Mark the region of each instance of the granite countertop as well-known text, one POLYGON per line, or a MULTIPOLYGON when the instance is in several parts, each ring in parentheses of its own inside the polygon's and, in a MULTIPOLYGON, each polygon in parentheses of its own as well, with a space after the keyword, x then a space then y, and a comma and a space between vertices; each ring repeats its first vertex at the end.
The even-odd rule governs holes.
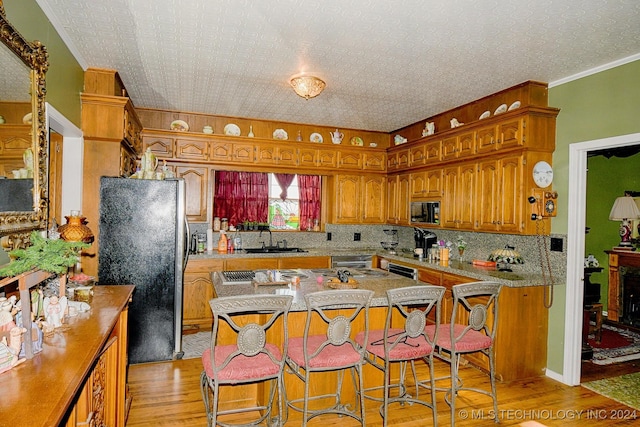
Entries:
MULTIPOLYGON (((318 256, 355 255, 375 255, 391 261, 398 261, 418 268, 422 267, 447 273, 471 278, 479 280, 487 280, 499 282, 505 286, 512 287, 544 286, 549 284, 549 279, 544 280, 540 272, 522 272, 518 271, 510 272, 493 270, 472 265, 471 262, 460 262, 456 260, 452 260, 446 265, 437 262, 421 261, 414 257, 412 252, 399 250, 397 254, 391 254, 387 251, 379 249, 336 249, 327 248, 323 249, 309 249, 305 252, 265 253, 267 254, 246 253, 242 251, 226 254, 220 254, 216 252, 207 252, 203 254, 190 255, 190 259, 223 259, 246 258, 288 258, 318 256)), ((553 284, 565 285, 565 278, 553 277, 553 284)))
MULTIPOLYGON (((334 275, 325 276, 322 284, 317 283, 317 277, 322 274, 305 269, 298 269, 294 271, 300 275, 300 285, 261 285, 257 286, 252 284, 222 284, 223 280, 220 272, 212 272, 211 277, 217 297, 223 297, 249 295, 290 295, 294 297, 290 311, 306 311, 305 295, 316 292, 331 289, 327 284, 326 279, 334 275)), ((375 291, 370 306, 377 307, 387 306, 386 290, 409 286, 424 285, 424 283, 378 269, 374 269, 380 276, 353 277, 358 283, 358 289, 365 289, 375 291)))

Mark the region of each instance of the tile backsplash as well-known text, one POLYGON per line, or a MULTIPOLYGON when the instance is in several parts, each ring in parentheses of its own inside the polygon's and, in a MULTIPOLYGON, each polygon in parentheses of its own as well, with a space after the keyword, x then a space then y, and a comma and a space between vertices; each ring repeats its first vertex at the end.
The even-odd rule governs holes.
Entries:
MULTIPOLYGON (((467 260, 479 259, 485 261, 494 250, 503 248, 507 245, 515 247, 524 260, 524 264, 513 266, 513 272, 540 272, 542 268, 540 260, 546 262, 547 252, 554 276, 561 278, 566 277, 566 235, 555 234, 543 237, 487 233, 467 232, 452 230, 426 229, 435 233, 439 239, 455 243, 459 235, 468 243, 463 257, 467 260), (551 237, 562 239, 563 252, 549 251, 551 237), (542 248, 542 257, 539 255, 542 248)), ((390 236, 383 230, 397 230, 399 244, 397 250, 413 251, 415 245, 413 227, 382 225, 348 225, 326 224, 324 232, 306 232, 272 231, 273 244, 286 240, 289 247, 324 249, 373 249, 382 250, 381 242, 389 240, 390 236), (357 232, 360 236, 360 240, 354 240, 357 232), (331 233, 331 240, 327 240, 327 233, 331 233)), ((260 247, 262 243, 269 244, 269 232, 263 232, 261 237, 259 232, 240 232, 244 247, 260 247)), ((191 225, 191 232, 206 232, 207 224, 197 223, 191 225)), ((218 237, 214 232, 214 243, 218 237)))

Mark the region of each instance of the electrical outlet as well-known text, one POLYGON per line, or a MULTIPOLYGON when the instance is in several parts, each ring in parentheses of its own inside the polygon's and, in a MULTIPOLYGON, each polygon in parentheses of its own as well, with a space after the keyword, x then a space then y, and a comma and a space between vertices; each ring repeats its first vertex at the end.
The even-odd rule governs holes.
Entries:
POLYGON ((562 252, 563 250, 563 239, 561 238, 556 238, 552 237, 551 239, 550 237, 550 250, 553 251, 558 252, 562 252))
POLYGON ((331 232, 327 232, 326 235, 326 237, 327 241, 331 241, 332 239, 332 234, 331 232))
POLYGON ((361 233, 357 232, 355 233, 354 234, 354 241, 360 241, 361 239, 361 233))

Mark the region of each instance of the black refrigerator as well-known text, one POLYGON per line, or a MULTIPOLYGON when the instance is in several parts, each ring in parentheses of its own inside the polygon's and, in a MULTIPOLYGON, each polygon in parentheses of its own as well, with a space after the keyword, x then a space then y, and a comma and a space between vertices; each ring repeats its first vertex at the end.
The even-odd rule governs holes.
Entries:
POLYGON ((182 179, 160 180, 148 180, 107 177, 101 177, 100 188, 98 263, 98 285, 117 285, 134 284, 135 289, 129 309, 129 345, 128 350, 129 364, 178 359, 182 357, 183 277, 188 255, 188 225, 185 214, 185 183, 182 179))

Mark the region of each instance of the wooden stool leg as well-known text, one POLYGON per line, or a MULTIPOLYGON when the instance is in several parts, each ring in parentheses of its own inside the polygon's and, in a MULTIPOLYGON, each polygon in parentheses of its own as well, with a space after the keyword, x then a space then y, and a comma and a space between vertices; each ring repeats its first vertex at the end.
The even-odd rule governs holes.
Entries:
POLYGON ((603 321, 602 308, 601 306, 595 308, 595 313, 596 317, 595 322, 596 322, 595 329, 595 338, 597 343, 599 344, 601 343, 602 333, 602 325, 603 321))

